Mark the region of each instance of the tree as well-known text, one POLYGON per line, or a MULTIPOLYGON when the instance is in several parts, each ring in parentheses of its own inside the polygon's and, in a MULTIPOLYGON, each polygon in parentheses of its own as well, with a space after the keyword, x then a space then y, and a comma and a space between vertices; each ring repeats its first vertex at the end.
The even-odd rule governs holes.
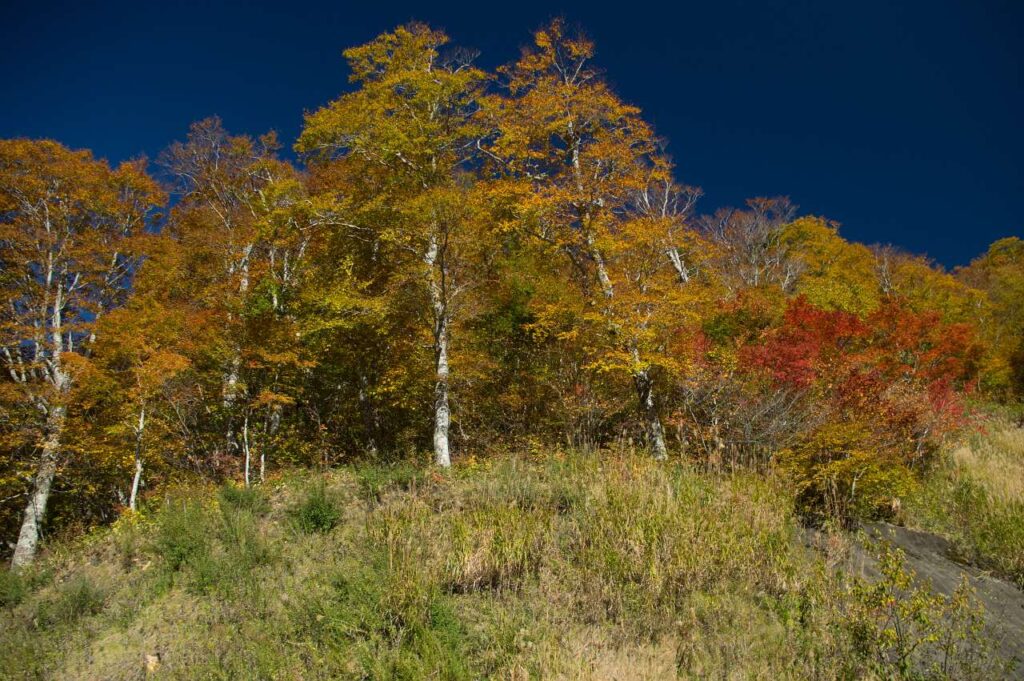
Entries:
POLYGON ((991 386, 1002 393, 1020 398, 1024 396, 1024 240, 1016 237, 1008 237, 994 242, 986 253, 972 261, 970 265, 957 272, 958 279, 979 290, 985 294, 991 307, 991 317, 979 315, 975 318, 987 336, 992 349, 991 365, 986 372, 991 386))
POLYGON ((95 319, 123 302, 139 256, 137 238, 146 228, 152 209, 163 200, 159 190, 144 172, 144 162, 128 163, 115 170, 84 151, 72 151, 52 141, 0 140, 0 257, 5 267, 2 295, 3 322, 0 348, 8 377, 42 416, 39 459, 12 562, 17 569, 33 562, 52 484, 61 463, 61 447, 67 412, 67 399, 75 374, 75 366, 91 349, 95 319))
POLYGON ((838 226, 820 218, 802 216, 784 227, 781 234, 781 241, 790 256, 790 262, 800 262, 800 271, 792 287, 794 294, 807 296, 808 301, 820 308, 838 310, 863 315, 870 313, 879 306, 879 287, 875 269, 875 260, 868 248, 860 244, 848 242, 839 235, 838 226))
POLYGON ((113 312, 102 321, 100 338, 95 356, 96 363, 113 381, 113 393, 106 398, 116 405, 119 418, 111 430, 128 437, 118 438, 132 453, 132 476, 127 497, 129 509, 135 511, 146 460, 146 445, 155 419, 164 431, 168 430, 161 415, 160 403, 169 398, 169 385, 192 365, 187 355, 192 348, 191 338, 203 328, 197 319, 187 317, 187 310, 167 303, 166 291, 156 291, 143 287, 143 295, 134 295, 127 305, 113 312))
POLYGON ((414 22, 344 53, 358 88, 308 116, 296 147, 315 163, 334 163, 362 168, 378 181, 379 193, 350 202, 347 229, 384 247, 395 285, 406 290, 425 292, 434 368, 433 443, 435 463, 450 466, 449 432, 451 413, 449 398, 451 335, 456 305, 469 280, 462 276, 476 212, 470 166, 475 156, 475 142, 484 132, 475 114, 488 77, 471 64, 470 53, 455 51, 447 58, 441 53, 449 38, 442 32, 414 22))
MULTIPOLYGON (((685 194, 673 186, 671 166, 637 108, 623 103, 610 89, 591 64, 595 46, 586 37, 567 35, 563 22, 558 19, 535 34, 533 48, 525 51, 521 59, 500 71, 507 80, 508 96, 490 98, 488 109, 500 132, 488 150, 499 174, 517 179, 528 187, 520 208, 522 223, 535 240, 572 261, 580 291, 606 329, 609 346, 596 366, 606 369, 625 369, 634 383, 642 422, 654 457, 663 459, 667 454, 664 432, 658 411, 652 357, 662 345, 655 326, 679 291, 674 279, 689 277, 681 262, 673 229, 689 208, 685 194), (659 199, 651 195, 655 187, 664 193, 659 199), (674 211, 664 204, 676 204, 674 211)), ((665 354, 659 358, 665 364, 671 359, 665 354)))
POLYGON ((286 402, 261 380, 273 381, 277 363, 296 364, 294 328, 289 343, 270 349, 271 339, 281 340, 284 329, 294 321, 294 298, 315 224, 316 210, 307 199, 301 178, 290 165, 276 158, 278 145, 273 132, 258 138, 229 134, 216 117, 192 124, 186 141, 173 144, 163 154, 160 161, 173 178, 180 198, 168 221, 167 235, 182 252, 181 275, 187 278, 187 304, 199 307, 219 322, 219 330, 208 337, 204 361, 219 366, 223 449, 228 458, 242 455, 246 472, 250 464, 249 413, 256 396, 263 394, 265 430, 272 430, 280 417, 280 409, 286 402))
POLYGON ((793 219, 797 209, 786 197, 751 199, 747 201, 748 210, 720 209, 714 215, 700 217, 701 227, 718 249, 714 264, 720 278, 734 295, 740 288, 777 287, 782 293, 791 293, 806 265, 792 251, 783 234, 786 227, 793 219))

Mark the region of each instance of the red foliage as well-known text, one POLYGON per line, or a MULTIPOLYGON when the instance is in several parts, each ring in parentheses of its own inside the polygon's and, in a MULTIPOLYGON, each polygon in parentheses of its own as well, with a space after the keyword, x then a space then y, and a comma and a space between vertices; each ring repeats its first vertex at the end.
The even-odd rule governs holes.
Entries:
POLYGON ((826 375, 834 374, 847 364, 855 352, 858 341, 868 336, 868 328, 856 316, 845 312, 821 310, 812 305, 802 296, 791 302, 787 309, 781 326, 766 333, 760 344, 747 347, 741 355, 741 360, 749 367, 767 370, 775 382, 781 385, 805 388, 826 375))
POLYGON ((924 383, 947 382, 961 389, 967 387, 976 374, 982 350, 972 326, 965 324, 944 324, 937 312, 915 313, 896 301, 881 307, 867 319, 867 324, 872 330, 872 345, 871 362, 893 380, 907 379, 924 383))
POLYGON ((849 313, 817 309, 801 297, 791 301, 780 325, 763 333, 758 343, 743 348, 740 354, 741 366, 754 375, 766 375, 777 388, 807 390, 814 408, 825 421, 858 421, 871 427, 880 448, 904 450, 911 461, 916 459, 946 433, 965 422, 963 394, 972 388, 982 350, 970 325, 945 323, 934 312, 916 313, 897 302, 886 304, 863 320, 849 313))

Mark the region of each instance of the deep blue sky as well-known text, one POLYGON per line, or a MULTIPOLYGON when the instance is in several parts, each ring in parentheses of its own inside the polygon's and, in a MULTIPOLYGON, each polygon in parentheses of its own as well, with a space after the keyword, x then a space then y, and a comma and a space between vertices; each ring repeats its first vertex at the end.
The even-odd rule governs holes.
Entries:
POLYGON ((256 133, 275 128, 289 145, 300 130, 302 112, 325 104, 348 86, 340 51, 414 17, 446 29, 456 43, 481 49, 481 64, 490 67, 514 58, 533 30, 556 13, 584 27, 597 43, 599 63, 624 99, 641 106, 660 134, 668 138, 683 181, 704 187, 703 212, 740 203, 748 196, 787 194, 805 211, 840 220, 845 237, 867 242, 890 242, 953 266, 967 262, 996 238, 1024 233, 1024 0, 744 2, 740 0, 681 2, 663 8, 646 3, 497 2, 451 3, 254 1, 245 3, 130 2, 76 3, 0 0, 0 137, 50 137, 116 161, 144 153, 152 157, 173 140, 183 136, 190 121, 218 113, 231 131, 256 133))

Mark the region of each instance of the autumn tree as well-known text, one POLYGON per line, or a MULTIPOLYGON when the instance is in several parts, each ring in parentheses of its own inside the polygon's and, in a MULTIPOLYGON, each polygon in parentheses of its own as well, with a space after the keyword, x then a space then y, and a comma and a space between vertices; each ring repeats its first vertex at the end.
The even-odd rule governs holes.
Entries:
POLYGON ((610 340, 597 368, 626 370, 634 382, 642 421, 653 456, 663 458, 668 454, 655 394, 654 360, 668 365, 672 358, 660 352, 659 325, 680 293, 676 281, 691 276, 680 257, 678 228, 693 196, 674 186, 671 166, 637 108, 623 103, 611 90, 592 64, 594 45, 586 37, 568 34, 562 21, 557 20, 535 34, 533 47, 517 62, 501 70, 507 82, 507 96, 491 98, 489 112, 501 132, 488 150, 499 175, 518 179, 529 188, 520 205, 521 222, 531 235, 557 255, 568 258, 575 270, 580 291, 610 340))
MULTIPOLYGON (((116 413, 115 421, 107 427, 114 435, 118 448, 131 452, 131 477, 125 496, 129 509, 136 510, 147 459, 147 445, 162 441, 169 450, 175 446, 165 440, 174 437, 173 416, 166 412, 174 410, 172 383, 191 367, 190 355, 194 345, 194 337, 203 331, 202 319, 190 314, 187 307, 174 305, 174 296, 164 288, 154 289, 152 283, 136 282, 136 294, 125 306, 113 312, 101 321, 99 339, 94 357, 97 368, 110 378, 108 393, 97 398, 108 401, 116 413), (153 437, 154 430, 164 437, 153 437)), ((143 265, 144 272, 136 279, 146 279, 154 265, 167 263, 158 259, 143 265)))
POLYGON ((453 320, 460 295, 469 282, 463 275, 467 245, 472 244, 475 205, 470 167, 476 154, 474 142, 484 134, 477 118, 478 99, 488 79, 484 73, 472 65, 469 52, 445 51, 449 37, 422 24, 408 24, 345 53, 356 89, 308 116, 296 148, 316 163, 333 163, 361 168, 378 182, 378 193, 349 202, 347 228, 355 237, 371 240, 382 249, 378 257, 390 259, 386 266, 393 272, 394 291, 424 292, 433 358, 434 403, 432 412, 434 457, 437 465, 450 466, 450 357, 453 320))
POLYGON ((821 308, 855 313, 864 316, 879 306, 879 286, 875 270, 875 260, 871 251, 861 244, 849 242, 839 234, 839 226, 819 217, 798 217, 783 228, 780 234, 780 246, 786 252, 791 272, 794 263, 798 263, 799 273, 789 286, 795 295, 803 295, 812 303, 821 308))
POLYGON ((143 163, 128 163, 115 170, 84 151, 72 151, 52 141, 0 140, 0 254, 4 267, 0 348, 7 377, 41 416, 38 461, 12 563, 18 569, 33 561, 53 480, 62 462, 62 440, 68 408, 67 399, 78 365, 91 349, 96 319, 122 303, 140 254, 136 237, 146 229, 151 210, 163 200, 159 190, 145 174, 143 163))
POLYGON ((1008 237, 994 242, 986 252, 957 273, 959 279, 984 294, 991 309, 990 316, 979 315, 973 320, 981 326, 991 345, 993 353, 988 370, 988 380, 994 389, 1020 398, 1024 396, 1024 240, 1016 237, 1008 237))
POLYGON ((795 218, 797 208, 787 197, 761 198, 747 200, 747 210, 724 208, 709 216, 702 216, 699 220, 702 229, 717 248, 714 265, 721 279, 733 294, 741 288, 775 287, 783 293, 791 293, 806 264, 792 252, 784 234, 785 227, 795 218))
POLYGON ((180 198, 168 221, 165 235, 176 243, 183 257, 177 269, 186 280, 187 304, 201 308, 219 321, 219 330, 208 337, 204 360, 218 367, 224 454, 231 459, 241 455, 247 483, 251 453, 249 414, 258 401, 262 430, 270 432, 280 420, 280 409, 292 399, 275 391, 283 364, 294 368, 300 361, 295 352, 295 329, 286 330, 294 321, 295 292, 318 213, 306 197, 302 180, 291 166, 275 157, 278 146, 273 133, 257 138, 229 134, 216 117, 193 124, 185 141, 173 144, 161 157, 161 162, 174 181, 174 189, 180 198))

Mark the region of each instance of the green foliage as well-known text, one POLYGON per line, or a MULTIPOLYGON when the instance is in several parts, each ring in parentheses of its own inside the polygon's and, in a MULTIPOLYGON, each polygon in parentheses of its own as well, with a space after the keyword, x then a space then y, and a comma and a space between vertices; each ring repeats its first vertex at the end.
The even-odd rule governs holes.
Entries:
POLYGON ((800 509, 809 516, 819 519, 832 519, 848 525, 859 518, 877 518, 891 515, 896 509, 898 500, 910 494, 916 488, 914 475, 901 459, 879 446, 866 426, 857 422, 826 424, 803 437, 792 447, 782 451, 776 456, 776 465, 795 490, 800 509))
POLYGON ((764 328, 769 321, 761 317, 752 310, 742 307, 737 309, 716 314, 704 320, 702 324, 702 331, 710 340, 719 345, 724 345, 739 340, 745 340, 764 328))
POLYGON ((36 614, 36 619, 41 627, 54 628, 64 625, 73 625, 84 617, 95 615, 103 610, 106 594, 86 576, 76 576, 59 587, 56 596, 41 603, 36 614))
POLYGON ((846 615, 857 653, 869 661, 872 671, 879 676, 903 679, 960 679, 983 678, 992 673, 998 673, 1000 665, 993 665, 991 639, 986 635, 983 611, 974 599, 973 590, 965 576, 953 594, 945 597, 918 582, 913 571, 907 567, 901 550, 884 547, 878 557, 881 577, 876 583, 856 582, 851 589, 852 598, 846 615))
POLYGON ((222 486, 219 491, 219 498, 222 505, 239 510, 247 511, 255 515, 265 515, 270 509, 269 499, 260 487, 245 487, 229 483, 222 486))
POLYGON ((12 570, 4 569, 0 569, 0 608, 4 608, 14 606, 18 604, 24 599, 28 592, 28 586, 22 576, 12 570))
POLYGON ((990 495, 982 486, 964 478, 957 483, 947 503, 952 504, 952 512, 960 516, 966 540, 967 555, 986 567, 993 568, 1009 576, 1024 588, 1024 501, 1001 502, 990 495))
POLYGON ((309 534, 330 532, 338 523, 342 516, 342 511, 339 503, 333 494, 328 492, 322 481, 313 485, 308 491, 304 499, 292 509, 291 516, 295 527, 301 532, 309 534))
POLYGON ((369 503, 378 503, 389 489, 404 491, 409 490, 421 485, 425 481, 427 474, 423 468, 410 461, 399 461, 390 463, 380 463, 370 462, 356 466, 355 473, 361 494, 369 503))
POLYGON ((958 458, 948 457, 929 470, 919 492, 909 498, 904 514, 906 522, 943 535, 949 539, 962 560, 976 564, 1005 576, 1024 587, 1024 500, 1019 496, 1022 488, 1020 474, 1024 469, 1024 436, 1019 429, 1012 428, 985 436, 976 436, 968 443, 952 452, 958 458))
POLYGON ((152 546, 154 552, 162 559, 165 569, 171 573, 180 571, 186 567, 200 564, 208 558, 211 549, 208 513, 198 500, 185 498, 170 500, 160 512, 156 521, 155 534, 152 546))
POLYGON ((469 672, 467 632, 456 615, 450 598, 443 595, 429 577, 410 569, 397 569, 378 556, 368 565, 348 565, 334 575, 328 595, 311 607, 309 629, 311 637, 333 651, 345 653, 356 665, 363 679, 417 679, 421 678, 460 679, 476 678, 469 672))
MULTIPOLYGON (((392 486, 374 504, 355 504, 329 532, 287 532, 274 511, 261 516, 207 494, 181 495, 152 518, 152 532, 181 559, 175 581, 169 582, 142 561, 122 562, 112 532, 51 559, 61 581, 27 590, 21 603, 0 610, 0 673, 6 678, 64 677, 130 679, 139 673, 139 656, 159 641, 160 675, 167 678, 356 678, 381 679, 761 677, 768 674, 785 678, 999 678, 1004 672, 973 595, 965 588, 943 597, 920 585, 895 553, 880 555, 881 577, 866 581, 830 570, 824 559, 805 550, 789 496, 776 482, 748 473, 717 476, 606 451, 599 456, 561 455, 488 461, 427 485, 392 486), (186 520, 200 526, 199 541, 182 531, 186 520)), ((320 481, 295 479, 274 487, 272 509, 319 494, 320 481)), ((357 484, 358 467, 332 472, 330 490, 357 484)))

